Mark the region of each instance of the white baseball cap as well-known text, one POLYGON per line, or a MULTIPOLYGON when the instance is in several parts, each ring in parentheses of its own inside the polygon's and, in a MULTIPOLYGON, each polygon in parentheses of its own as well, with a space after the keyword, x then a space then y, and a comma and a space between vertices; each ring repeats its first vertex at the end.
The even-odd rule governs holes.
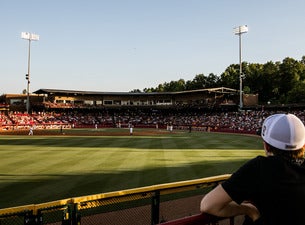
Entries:
POLYGON ((261 135, 264 141, 274 147, 283 150, 291 150, 289 151, 301 149, 305 144, 305 128, 303 122, 299 118, 292 114, 274 114, 274 115, 267 117, 264 122, 262 128, 261 135))

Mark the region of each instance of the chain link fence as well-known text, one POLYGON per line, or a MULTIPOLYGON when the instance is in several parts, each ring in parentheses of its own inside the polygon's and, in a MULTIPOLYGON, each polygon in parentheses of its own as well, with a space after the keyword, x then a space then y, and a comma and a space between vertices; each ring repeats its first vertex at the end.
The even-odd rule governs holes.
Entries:
POLYGON ((219 183, 227 179, 230 175, 227 174, 218 176, 200 179, 157 185, 95 195, 74 198, 39 204, 5 209, 0 209, 0 225, 101 225, 153 225, 197 214, 199 213, 199 205, 204 193, 219 183))

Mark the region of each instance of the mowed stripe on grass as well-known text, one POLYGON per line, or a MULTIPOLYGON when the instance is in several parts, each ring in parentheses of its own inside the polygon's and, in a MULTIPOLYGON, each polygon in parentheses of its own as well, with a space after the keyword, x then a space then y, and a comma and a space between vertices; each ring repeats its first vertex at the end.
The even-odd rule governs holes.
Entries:
POLYGON ((1 208, 27 204, 37 203, 73 197, 100 193, 162 183, 193 179, 226 173, 231 173, 248 159, 263 153, 261 141, 259 137, 237 135, 205 133, 168 133, 161 136, 133 136, 109 137, 97 136, 84 137, 62 136, 0 136, 0 188, 1 208))

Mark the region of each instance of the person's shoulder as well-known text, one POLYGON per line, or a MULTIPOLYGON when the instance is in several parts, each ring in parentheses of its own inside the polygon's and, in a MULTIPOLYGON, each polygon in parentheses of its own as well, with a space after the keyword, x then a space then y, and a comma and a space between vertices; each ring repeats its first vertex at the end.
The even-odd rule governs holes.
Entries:
POLYGON ((259 155, 260 156, 256 156, 256 157, 251 159, 250 161, 249 159, 249 163, 257 163, 264 162, 268 161, 268 157, 259 155))
POLYGON ((271 156, 264 156, 261 155, 257 156, 251 160, 258 162, 265 162, 278 161, 279 159, 279 157, 271 156))
POLYGON ((278 161, 275 157, 271 156, 264 156, 260 155, 253 158, 247 162, 244 166, 247 167, 263 168, 272 166, 278 163, 278 161))
POLYGON ((264 156, 261 155, 257 156, 250 161, 265 163, 279 163, 277 162, 282 161, 280 157, 274 156, 264 156))
POLYGON ((279 157, 275 156, 258 156, 254 158, 248 162, 258 169, 265 171, 265 172, 268 171, 272 173, 272 171, 276 171, 283 167, 285 164, 284 160, 279 157))

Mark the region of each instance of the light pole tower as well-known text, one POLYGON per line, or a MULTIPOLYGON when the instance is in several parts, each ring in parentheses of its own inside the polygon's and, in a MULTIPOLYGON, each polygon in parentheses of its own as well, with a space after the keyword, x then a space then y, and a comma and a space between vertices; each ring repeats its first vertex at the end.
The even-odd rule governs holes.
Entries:
POLYGON ((243 25, 234 28, 234 34, 239 36, 239 64, 240 68, 239 72, 240 86, 240 104, 239 106, 241 110, 243 107, 243 101, 242 97, 243 93, 242 88, 242 81, 243 77, 242 66, 242 39, 241 37, 243 33, 247 33, 248 32, 248 28, 247 25, 243 25))
POLYGON ((22 32, 21 34, 21 38, 29 41, 28 50, 28 70, 26 75, 27 85, 27 97, 26 108, 28 115, 30 111, 30 100, 29 96, 30 90, 30 65, 31 47, 31 41, 38 41, 39 39, 39 35, 27 32, 22 32))

